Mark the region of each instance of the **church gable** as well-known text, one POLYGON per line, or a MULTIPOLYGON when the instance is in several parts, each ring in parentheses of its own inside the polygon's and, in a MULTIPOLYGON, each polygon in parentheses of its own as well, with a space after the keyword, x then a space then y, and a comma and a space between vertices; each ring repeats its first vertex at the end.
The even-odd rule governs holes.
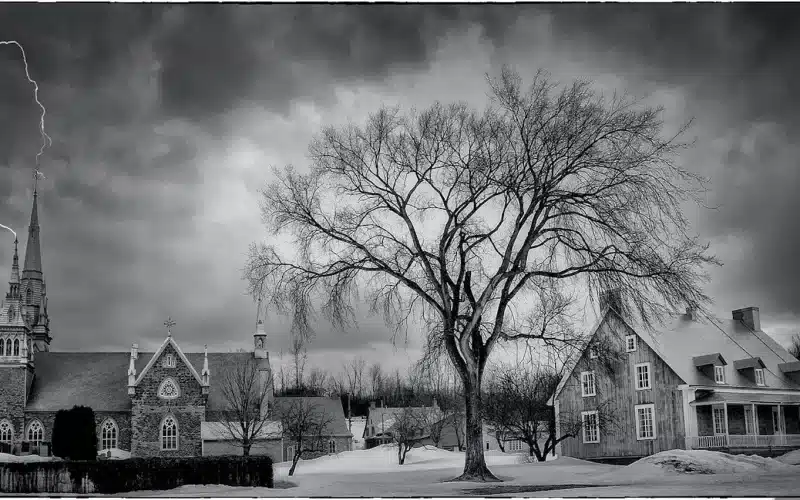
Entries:
POLYGON ((136 382, 133 398, 135 404, 154 406, 172 405, 177 406, 200 406, 204 405, 202 385, 197 374, 196 370, 170 339, 153 356, 147 366, 143 369, 136 382))

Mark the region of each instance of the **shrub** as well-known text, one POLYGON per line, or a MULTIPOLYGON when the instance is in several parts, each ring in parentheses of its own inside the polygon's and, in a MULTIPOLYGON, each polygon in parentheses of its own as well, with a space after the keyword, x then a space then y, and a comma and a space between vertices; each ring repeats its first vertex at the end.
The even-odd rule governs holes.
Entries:
POLYGON ((56 456, 72 460, 95 460, 97 455, 97 433, 94 413, 92 409, 84 406, 75 406, 69 410, 59 410, 56 415, 53 427, 52 442, 52 452, 56 456))
POLYGON ((138 490, 166 490, 189 484, 222 484, 232 486, 273 487, 273 463, 269 456, 217 456, 209 457, 164 458, 159 457, 118 460, 17 463, 4 464, 0 468, 14 474, 14 484, 3 493, 58 493, 58 474, 65 469, 70 472, 73 493, 113 494, 138 490), (81 485, 84 477, 88 477, 94 485, 94 492, 81 492, 81 485))

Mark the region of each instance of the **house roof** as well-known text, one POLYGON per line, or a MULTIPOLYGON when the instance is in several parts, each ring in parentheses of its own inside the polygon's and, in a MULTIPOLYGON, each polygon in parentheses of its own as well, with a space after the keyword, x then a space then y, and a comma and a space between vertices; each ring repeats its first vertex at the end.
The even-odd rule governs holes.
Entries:
POLYGON ((274 408, 279 412, 289 409, 291 404, 301 401, 322 412, 329 416, 331 420, 328 424, 328 435, 333 436, 347 436, 351 438, 352 434, 348 429, 341 400, 336 398, 297 396, 291 397, 275 397, 273 401, 274 408))
MULTIPOLYGON (((787 350, 763 331, 751 329, 740 321, 731 319, 725 320, 717 318, 694 320, 683 314, 675 314, 653 330, 633 322, 621 320, 629 327, 650 347, 655 351, 686 384, 693 386, 717 386, 714 380, 705 375, 696 365, 695 358, 719 357, 725 360, 742 360, 759 357, 764 366, 766 387, 761 387, 742 372, 729 368, 726 374, 728 387, 750 388, 763 390, 778 389, 800 391, 800 385, 784 375, 779 365, 797 361, 787 350)), ((591 340, 610 317, 621 319, 617 313, 607 308, 580 350, 582 354, 591 340)), ((580 356, 574 356, 554 395, 558 396, 578 363, 580 356)))
MULTIPOLYGON (((40 352, 35 354, 35 377, 26 409, 33 411, 56 411, 60 409, 68 409, 75 405, 86 405, 97 411, 128 411, 131 407, 130 397, 127 392, 127 373, 130 357, 130 352, 40 352)), ((224 408, 225 403, 220 383, 215 383, 228 370, 239 365, 254 355, 250 352, 220 353, 209 353, 210 385, 206 409, 212 411, 224 408)), ((138 375, 151 359, 154 353, 140 352, 135 364, 138 375)), ((204 353, 185 353, 186 357, 193 367, 202 367, 204 353)), ((257 359, 264 367, 269 367, 269 359, 257 359)))

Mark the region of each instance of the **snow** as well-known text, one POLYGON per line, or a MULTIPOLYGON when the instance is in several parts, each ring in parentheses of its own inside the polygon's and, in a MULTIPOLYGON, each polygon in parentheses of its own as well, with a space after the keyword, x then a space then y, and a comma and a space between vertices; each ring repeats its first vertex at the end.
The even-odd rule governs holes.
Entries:
POLYGON ((24 455, 20 456, 4 453, 0 453, 0 463, 23 462, 40 462, 57 461, 61 459, 57 457, 44 457, 37 455, 24 455))
POLYGON ((800 465, 800 450, 794 450, 776 458, 776 460, 786 464, 795 465, 800 465))
POLYGON ((430 447, 412 449, 407 456, 407 464, 397 465, 396 449, 389 444, 372 449, 346 452, 300 462, 293 476, 288 478, 289 463, 280 463, 275 466, 276 489, 231 487, 220 485, 189 485, 168 491, 145 491, 128 493, 124 496, 217 497, 364 497, 388 496, 397 497, 489 496, 592 497, 627 496, 642 497, 665 496, 786 496, 800 490, 800 469, 773 459, 749 456, 732 456, 717 452, 674 450, 657 454, 625 467, 594 463, 563 456, 543 463, 529 463, 526 453, 510 454, 497 451, 485 452, 486 461, 490 468, 503 482, 485 484, 447 481, 461 474, 464 461, 464 452, 452 452, 430 447), (587 487, 556 489, 569 485, 578 485, 587 487), (535 491, 544 485, 551 489, 535 491))
POLYGON ((127 459, 131 458, 131 453, 128 451, 117 449, 104 449, 99 451, 98 452, 98 458, 119 459, 127 459))

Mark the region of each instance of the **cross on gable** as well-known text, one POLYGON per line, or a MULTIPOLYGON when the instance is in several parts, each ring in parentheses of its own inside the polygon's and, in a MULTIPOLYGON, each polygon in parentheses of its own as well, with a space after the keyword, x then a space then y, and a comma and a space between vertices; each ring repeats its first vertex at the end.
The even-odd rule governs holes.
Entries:
POLYGON ((171 319, 171 317, 167 317, 169 318, 164 322, 164 324, 167 328, 168 332, 168 336, 172 337, 171 336, 171 327, 176 325, 176 322, 171 319))

